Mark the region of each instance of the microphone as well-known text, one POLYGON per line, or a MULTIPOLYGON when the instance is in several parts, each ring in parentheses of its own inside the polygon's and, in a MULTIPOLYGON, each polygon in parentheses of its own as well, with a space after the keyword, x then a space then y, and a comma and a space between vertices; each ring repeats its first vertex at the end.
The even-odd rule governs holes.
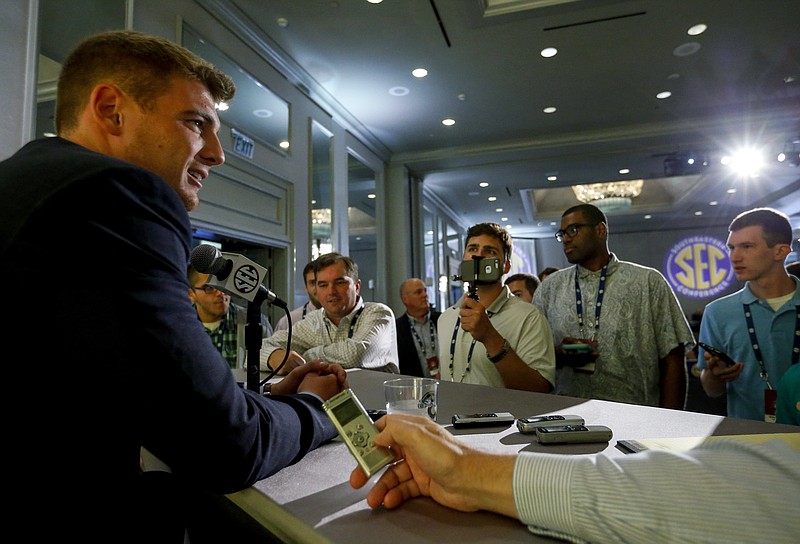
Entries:
POLYGON ((207 284, 232 295, 238 296, 252 302, 258 298, 260 303, 264 300, 283 309, 287 308, 287 304, 262 284, 268 270, 240 254, 220 252, 216 247, 208 244, 200 244, 192 250, 190 260, 191 264, 198 272, 210 275, 207 284))

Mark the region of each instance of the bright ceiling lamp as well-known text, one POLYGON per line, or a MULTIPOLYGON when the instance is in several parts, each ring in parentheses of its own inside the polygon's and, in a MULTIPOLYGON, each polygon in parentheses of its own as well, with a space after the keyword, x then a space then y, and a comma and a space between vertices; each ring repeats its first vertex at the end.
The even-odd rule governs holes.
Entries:
POLYGON ((643 185, 643 179, 636 180, 607 182, 572 186, 573 191, 580 202, 593 204, 605 212, 616 211, 623 211, 631 208, 632 204, 632 199, 640 195, 643 185))

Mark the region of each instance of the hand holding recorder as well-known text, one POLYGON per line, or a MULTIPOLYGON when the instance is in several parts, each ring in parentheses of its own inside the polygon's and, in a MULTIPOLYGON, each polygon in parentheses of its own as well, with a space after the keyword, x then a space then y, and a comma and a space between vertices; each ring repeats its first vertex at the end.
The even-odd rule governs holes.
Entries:
MULTIPOLYGON (((388 509, 392 509, 415 497, 426 496, 445 506, 466 512, 481 510, 493 511, 513 518, 518 518, 511 491, 515 454, 493 454, 474 449, 460 441, 442 426, 425 417, 391 414, 376 422, 379 433, 375 438, 376 445, 390 447, 400 461, 390 465, 367 494, 367 502, 373 509, 383 505, 388 509)), ((368 477, 360 467, 351 472, 350 485, 358 490, 368 482, 368 477)))

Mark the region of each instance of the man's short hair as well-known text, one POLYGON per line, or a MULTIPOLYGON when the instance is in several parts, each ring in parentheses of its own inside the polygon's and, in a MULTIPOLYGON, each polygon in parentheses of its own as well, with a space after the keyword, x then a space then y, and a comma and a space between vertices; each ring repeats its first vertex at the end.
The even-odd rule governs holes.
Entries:
POLYGON ((521 280, 525 282, 525 288, 532 296, 536 290, 541 283, 539 279, 536 275, 528 273, 517 273, 507 277, 504 282, 504 285, 507 285, 512 282, 521 280))
POLYGON ((307 263, 304 267, 303 272, 303 281, 305 284, 306 278, 309 272, 313 272, 315 269, 315 262, 313 259, 307 263))
POLYGON ((573 213, 581 213, 590 223, 594 224, 605 223, 608 228, 608 220, 606 214, 599 208, 591 204, 580 204, 571 207, 562 213, 562 218, 573 213))
POLYGON ((466 241, 467 245, 471 238, 483 235, 492 236, 500 241, 503 249, 505 259, 510 260, 513 248, 513 243, 510 234, 502 227, 496 223, 480 223, 468 228, 466 235, 466 241))
POLYGON ((58 82, 55 118, 55 127, 58 134, 76 128, 80 113, 87 103, 92 88, 100 82, 113 83, 130 96, 144 110, 151 110, 156 100, 167 91, 171 78, 176 76, 202 83, 209 91, 215 102, 231 100, 236 89, 232 79, 209 63, 185 48, 163 38, 128 30, 117 30, 98 34, 81 41, 64 62, 58 82))
POLYGON ((314 262, 315 277, 320 270, 341 262, 344 263, 345 270, 345 274, 355 282, 358 281, 358 266, 351 258, 338 253, 333 252, 319 256, 314 262))
POLYGON ((540 281, 544 278, 542 277, 548 276, 553 273, 559 271, 559 269, 555 267, 547 267, 543 269, 538 273, 538 278, 540 281))
POLYGON ((792 244, 792 230, 791 223, 788 216, 772 208, 756 208, 741 213, 735 217, 729 226, 729 231, 733 232, 749 226, 761 226, 763 230, 763 235, 768 247, 773 247, 777 244, 792 244))

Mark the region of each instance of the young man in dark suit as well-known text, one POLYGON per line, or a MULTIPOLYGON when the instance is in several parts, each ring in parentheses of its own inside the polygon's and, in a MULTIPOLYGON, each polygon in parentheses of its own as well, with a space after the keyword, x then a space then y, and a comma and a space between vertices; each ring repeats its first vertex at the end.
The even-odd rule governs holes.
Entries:
POLYGON ((183 518, 193 512, 186 500, 199 492, 222 494, 241 490, 293 463, 337 434, 320 403, 348 386, 343 368, 319 362, 300 368, 272 387, 272 397, 238 387, 227 362, 212 344, 188 298, 186 273, 193 235, 188 213, 199 205, 198 195, 212 168, 224 162, 216 104, 234 97, 233 80, 190 52, 165 39, 130 31, 113 31, 87 38, 66 58, 59 78, 55 124, 58 137, 32 141, 0 165, 0 256, 7 284, 6 300, 14 309, 14 318, 3 326, 6 338, 4 383, 22 396, 15 409, 4 410, 3 425, 9 447, 9 463, 25 482, 14 490, 14 503, 21 506, 39 503, 42 493, 63 497, 35 529, 38 540, 77 539, 83 542, 184 541, 183 518), (171 469, 170 484, 158 486, 160 494, 148 493, 155 473, 142 471, 142 447, 171 469), (172 534, 158 522, 169 520, 172 534), (66 233, 75 244, 63 243, 66 233))

